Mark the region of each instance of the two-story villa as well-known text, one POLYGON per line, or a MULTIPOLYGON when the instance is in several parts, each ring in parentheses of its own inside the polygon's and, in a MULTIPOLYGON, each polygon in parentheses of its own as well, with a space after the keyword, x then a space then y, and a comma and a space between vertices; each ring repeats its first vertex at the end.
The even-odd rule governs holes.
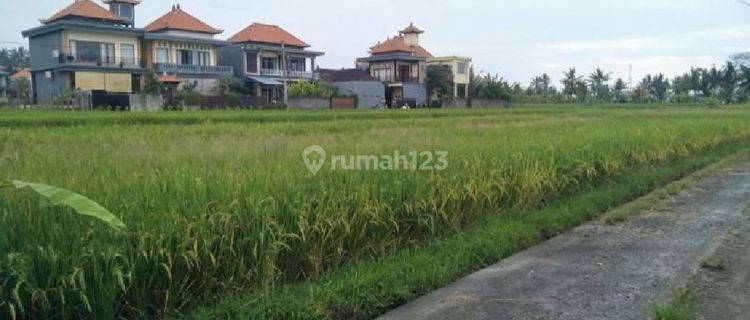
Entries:
POLYGON ((217 66, 217 48, 228 45, 228 42, 214 39, 214 36, 220 34, 223 30, 212 27, 181 9, 177 4, 167 13, 145 27, 144 42, 144 60, 147 66, 153 67, 153 69, 167 85, 173 88, 190 84, 197 84, 196 90, 204 95, 216 94, 220 76, 232 76, 232 67, 226 66, 217 66))
POLYGON ((385 96, 387 105, 395 108, 407 104, 413 106, 426 104, 426 93, 425 80, 427 59, 432 58, 432 54, 420 45, 420 35, 425 32, 411 24, 400 32, 398 36, 386 40, 370 48, 370 56, 357 59, 357 67, 367 71, 375 78, 383 82, 386 88, 385 96))
POLYGON ((466 99, 469 95, 470 73, 472 60, 468 57, 452 56, 447 56, 443 57, 435 57, 427 59, 428 66, 433 65, 442 65, 449 66, 452 71, 452 97, 456 99, 466 99))
POLYGON ((219 48, 219 64, 233 66, 235 75, 245 80, 253 93, 259 97, 265 97, 269 101, 281 101, 284 81, 310 81, 316 79, 316 57, 322 56, 324 53, 309 50, 310 45, 278 26, 258 23, 253 23, 230 38, 230 46, 219 48))
POLYGON ((65 92, 74 90, 89 91, 101 91, 121 93, 139 92, 142 72, 140 36, 143 30, 133 28, 134 8, 139 2, 134 0, 112 0, 106 1, 115 12, 110 11, 88 0, 77 0, 48 19, 41 20, 42 25, 22 32, 23 36, 29 38, 32 81, 32 87, 36 100, 42 102, 52 101, 65 92))

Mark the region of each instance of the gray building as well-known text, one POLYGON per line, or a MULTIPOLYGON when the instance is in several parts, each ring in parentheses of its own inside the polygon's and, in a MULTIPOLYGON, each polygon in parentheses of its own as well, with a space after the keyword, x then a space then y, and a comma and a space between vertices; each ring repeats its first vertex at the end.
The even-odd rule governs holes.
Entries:
POLYGON ((357 96, 357 109, 368 109, 380 107, 386 107, 385 92, 385 86, 382 82, 375 78, 365 71, 358 69, 344 69, 340 70, 322 69, 318 69, 321 79, 325 80, 338 89, 339 93, 346 96, 357 96))
POLYGON ((310 81, 316 79, 316 57, 322 56, 324 53, 309 50, 310 45, 278 26, 258 23, 254 23, 237 33, 228 40, 232 44, 218 49, 218 64, 233 67, 234 74, 245 81, 253 95, 265 98, 270 102, 283 100, 283 81, 310 81))
POLYGON ((31 67, 32 91, 37 102, 51 102, 65 93, 76 91, 97 91, 113 93, 131 93, 140 91, 141 76, 144 70, 140 57, 142 50, 140 40, 144 30, 132 28, 135 7, 140 1, 128 0, 112 0, 106 1, 114 11, 109 11, 89 0, 78 0, 47 19, 42 19, 42 25, 22 32, 23 36, 29 38, 31 67))
POLYGON ((7 90, 9 86, 9 75, 4 67, 0 66, 0 101, 5 100, 7 96, 7 90))

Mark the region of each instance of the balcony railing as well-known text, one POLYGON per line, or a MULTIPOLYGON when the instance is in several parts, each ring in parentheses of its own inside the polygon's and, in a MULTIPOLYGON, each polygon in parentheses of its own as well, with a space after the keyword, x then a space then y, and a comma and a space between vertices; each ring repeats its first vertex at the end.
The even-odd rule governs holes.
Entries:
POLYGON ((106 56, 86 55, 82 55, 66 53, 61 53, 58 58, 60 63, 58 64, 67 65, 101 67, 112 68, 143 68, 144 66, 143 62, 139 59, 132 57, 120 57, 106 56))
POLYGON ((154 69, 157 73, 184 74, 207 75, 229 75, 233 74, 233 68, 230 66, 211 66, 191 65, 167 63, 154 63, 154 69))
MULTIPOLYGON (((289 70, 286 75, 290 78, 301 79, 313 79, 313 73, 305 71, 297 71, 289 70)), ((284 77, 285 75, 282 69, 261 69, 260 74, 264 76, 284 77)))

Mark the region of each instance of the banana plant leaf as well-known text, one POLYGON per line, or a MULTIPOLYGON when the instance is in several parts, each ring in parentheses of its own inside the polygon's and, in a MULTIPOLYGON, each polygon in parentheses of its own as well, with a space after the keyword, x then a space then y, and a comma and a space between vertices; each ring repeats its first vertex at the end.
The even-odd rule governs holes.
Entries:
POLYGON ((80 194, 64 189, 48 185, 36 183, 32 183, 16 180, 12 180, 9 185, 18 189, 28 188, 46 199, 53 205, 62 205, 70 207, 78 214, 92 217, 101 220, 114 229, 123 229, 127 227, 123 222, 108 210, 92 200, 80 194))

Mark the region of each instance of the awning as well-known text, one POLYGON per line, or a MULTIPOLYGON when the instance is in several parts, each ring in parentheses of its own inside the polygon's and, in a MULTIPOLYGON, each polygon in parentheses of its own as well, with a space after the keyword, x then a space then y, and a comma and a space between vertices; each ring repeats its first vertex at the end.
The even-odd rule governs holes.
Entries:
POLYGON ((281 86, 284 84, 272 78, 260 76, 246 76, 246 79, 251 82, 260 83, 266 85, 272 85, 281 86))

